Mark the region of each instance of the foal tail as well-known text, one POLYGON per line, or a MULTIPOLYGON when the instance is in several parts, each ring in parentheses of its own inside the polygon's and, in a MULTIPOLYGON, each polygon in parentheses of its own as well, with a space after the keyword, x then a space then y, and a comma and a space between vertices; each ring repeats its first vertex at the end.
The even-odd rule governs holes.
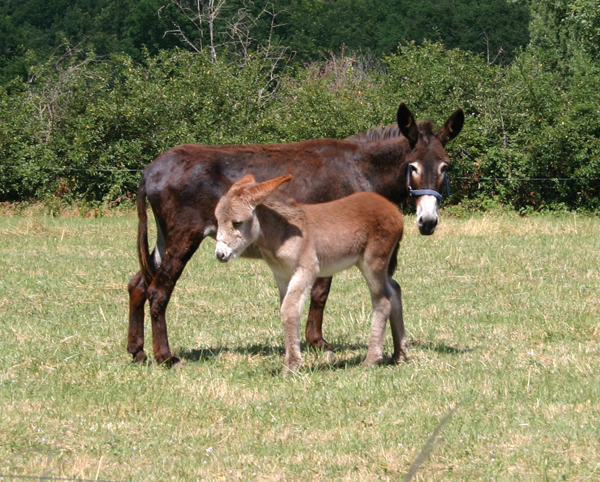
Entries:
POLYGON ((141 271, 146 287, 150 285, 154 277, 155 273, 154 265, 152 261, 149 249, 148 236, 148 221, 146 201, 146 191, 144 178, 142 176, 138 193, 137 202, 137 209, 139 222, 138 229, 138 240, 137 245, 141 271))
POLYGON ((399 240, 392 253, 388 266, 388 270, 387 270, 389 278, 390 277, 392 277, 396 270, 397 266, 397 255, 399 250, 400 242, 399 240))

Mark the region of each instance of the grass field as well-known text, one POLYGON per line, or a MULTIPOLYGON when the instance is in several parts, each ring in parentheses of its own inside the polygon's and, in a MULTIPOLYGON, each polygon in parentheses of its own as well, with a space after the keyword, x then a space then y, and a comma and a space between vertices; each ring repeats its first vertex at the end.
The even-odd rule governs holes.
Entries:
MULTIPOLYGON (((168 313, 171 348, 185 361, 179 370, 132 364, 126 351, 127 303, 126 283, 137 269, 135 242, 137 222, 132 213, 99 218, 0 215, 0 481, 24 476, 119 481, 267 480, 401 480, 426 445, 430 452, 412 480, 600 481, 600 218, 571 215, 518 218, 510 215, 446 218, 434 237, 420 237, 409 217, 396 277, 403 287, 405 319, 410 342, 410 361, 403 365, 361 369, 370 327, 369 295, 357 269, 336 277, 326 313, 325 335, 336 348, 337 361, 331 365, 321 356, 304 349, 306 368, 297 377, 281 378, 283 338, 275 286, 265 263, 243 260, 224 266, 213 260, 214 241, 206 241, 188 266, 173 296, 168 313), (443 426, 438 425, 452 409, 456 409, 443 426)), ((389 356, 391 337, 388 331, 386 349, 389 356)))

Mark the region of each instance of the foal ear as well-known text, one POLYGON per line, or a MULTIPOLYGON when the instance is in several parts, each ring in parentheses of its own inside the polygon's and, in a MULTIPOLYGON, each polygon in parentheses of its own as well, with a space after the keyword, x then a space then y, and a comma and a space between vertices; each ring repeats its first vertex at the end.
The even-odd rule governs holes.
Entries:
POLYGON ((464 124, 464 112, 462 108, 459 108, 450 116, 442 128, 438 131, 437 136, 441 143, 444 145, 451 140, 458 136, 462 129, 464 124))
POLYGON ((271 195, 281 187, 291 181, 293 177, 290 173, 277 178, 269 180, 248 188, 247 193, 251 204, 255 207, 261 204, 271 195))
POLYGON ((253 175, 251 174, 247 174, 239 180, 233 185, 236 186, 241 186, 246 184, 255 183, 256 181, 253 175))
POLYGON ((244 191, 247 185, 256 183, 254 176, 250 174, 246 174, 245 176, 240 179, 236 182, 229 188, 228 193, 232 196, 240 195, 240 193, 244 191))
POLYGON ((408 108, 405 103, 401 103, 398 110, 397 115, 397 120, 399 128, 403 135, 408 139, 411 150, 414 148, 418 141, 419 135, 418 129, 414 118, 412 114, 408 108))

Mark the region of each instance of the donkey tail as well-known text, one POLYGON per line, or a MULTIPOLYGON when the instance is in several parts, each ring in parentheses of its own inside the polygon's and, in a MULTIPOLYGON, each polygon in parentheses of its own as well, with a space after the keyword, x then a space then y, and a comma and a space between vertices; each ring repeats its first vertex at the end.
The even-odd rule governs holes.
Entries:
POLYGON ((139 222, 138 229, 138 240, 137 245, 141 271, 146 286, 149 286, 153 279, 155 274, 155 267, 149 251, 148 234, 148 221, 146 199, 146 194, 145 179, 142 177, 139 188, 137 200, 137 209, 139 222))

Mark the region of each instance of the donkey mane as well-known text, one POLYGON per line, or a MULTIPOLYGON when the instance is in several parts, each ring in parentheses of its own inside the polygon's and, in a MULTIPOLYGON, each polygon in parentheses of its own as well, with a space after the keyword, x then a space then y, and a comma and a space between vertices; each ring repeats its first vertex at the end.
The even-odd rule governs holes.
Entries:
MULTIPOLYGON (((387 126, 380 126, 347 138, 347 140, 362 142, 366 142, 384 140, 402 136, 402 134, 397 123, 394 123, 387 126)), ((434 124, 430 121, 426 120, 417 122, 417 126, 421 135, 428 145, 429 135, 433 135, 434 124)))

